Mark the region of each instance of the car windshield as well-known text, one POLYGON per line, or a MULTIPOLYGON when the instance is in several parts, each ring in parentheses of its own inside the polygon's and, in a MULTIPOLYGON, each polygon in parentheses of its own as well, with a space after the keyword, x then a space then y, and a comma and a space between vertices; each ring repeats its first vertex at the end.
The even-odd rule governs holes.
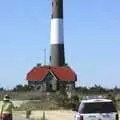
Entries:
POLYGON ((116 109, 112 102, 96 102, 94 103, 83 103, 80 105, 79 112, 82 113, 107 113, 116 112, 116 109))

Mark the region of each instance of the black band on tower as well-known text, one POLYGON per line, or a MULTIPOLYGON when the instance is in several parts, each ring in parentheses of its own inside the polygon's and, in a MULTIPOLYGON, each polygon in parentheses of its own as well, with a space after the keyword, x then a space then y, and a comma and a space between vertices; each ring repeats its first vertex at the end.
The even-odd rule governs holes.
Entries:
POLYGON ((63 0, 52 0, 52 18, 63 18, 63 0))
POLYGON ((51 65, 56 66, 64 66, 65 65, 65 61, 64 50, 64 44, 60 44, 56 45, 58 44, 55 44, 51 45, 51 65))

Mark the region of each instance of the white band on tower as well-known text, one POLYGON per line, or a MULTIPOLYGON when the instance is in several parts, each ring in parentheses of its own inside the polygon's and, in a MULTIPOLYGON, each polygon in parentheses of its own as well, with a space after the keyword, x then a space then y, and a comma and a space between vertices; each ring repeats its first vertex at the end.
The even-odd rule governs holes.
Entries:
POLYGON ((63 19, 58 18, 55 18, 51 19, 51 41, 50 39, 51 44, 64 44, 64 32, 63 23, 63 19))

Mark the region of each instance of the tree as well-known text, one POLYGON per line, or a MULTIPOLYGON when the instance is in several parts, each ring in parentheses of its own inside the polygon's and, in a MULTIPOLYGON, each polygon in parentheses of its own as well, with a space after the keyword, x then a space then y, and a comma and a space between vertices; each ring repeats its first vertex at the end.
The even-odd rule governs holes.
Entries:
POLYGON ((19 84, 18 86, 17 84, 15 88, 13 88, 13 91, 21 92, 30 91, 34 89, 32 86, 27 85, 23 85, 19 84))

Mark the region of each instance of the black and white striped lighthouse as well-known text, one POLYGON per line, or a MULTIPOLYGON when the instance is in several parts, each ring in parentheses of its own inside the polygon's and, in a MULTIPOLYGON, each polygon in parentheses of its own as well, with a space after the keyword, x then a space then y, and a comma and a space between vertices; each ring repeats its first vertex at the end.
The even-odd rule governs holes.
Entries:
POLYGON ((44 65, 40 66, 38 65, 31 70, 30 71, 27 75, 26 80, 28 80, 28 85, 35 87, 35 90, 46 91, 50 92, 51 91, 63 90, 72 91, 75 87, 75 81, 77 81, 77 77, 76 73, 72 70, 70 66, 66 65, 65 64, 64 46, 64 37, 63 12, 63 0, 52 0, 52 8, 51 25, 51 38, 50 42, 51 46, 50 65, 44 65), (37 85, 36 83, 37 80, 37 85))
POLYGON ((50 59, 52 67, 53 66, 64 66, 65 64, 64 48, 64 30, 63 26, 64 28, 63 21, 63 0, 52 0, 52 9, 51 24, 51 41, 50 39, 51 45, 51 55, 50 59))

